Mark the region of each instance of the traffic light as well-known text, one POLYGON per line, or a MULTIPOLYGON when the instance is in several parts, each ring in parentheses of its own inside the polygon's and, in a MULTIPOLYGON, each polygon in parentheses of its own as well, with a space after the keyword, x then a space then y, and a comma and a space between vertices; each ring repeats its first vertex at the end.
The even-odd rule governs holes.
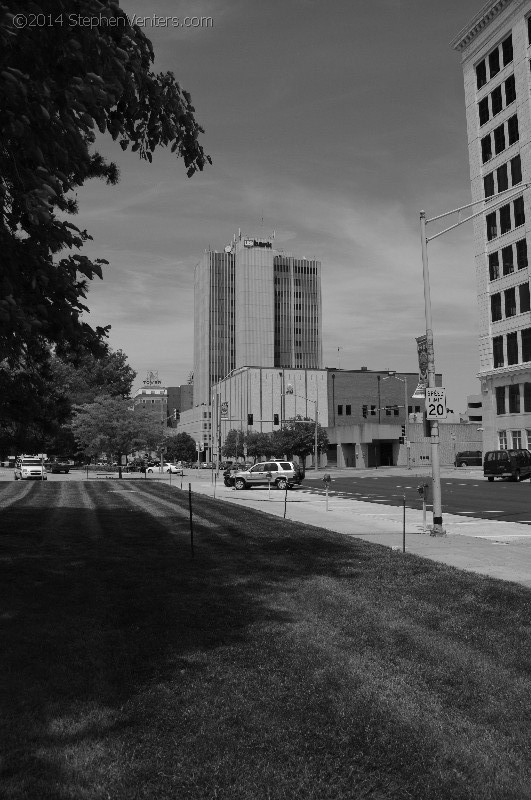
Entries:
POLYGON ((371 415, 376 415, 376 406, 372 405, 371 406, 371 415))
POLYGON ((402 425, 401 430, 401 435, 405 440, 406 432, 406 426, 404 425, 402 425))
POLYGON ((275 414, 274 413, 273 424, 278 426, 280 424, 279 421, 279 414, 275 414))
POLYGON ((363 405, 362 408, 362 414, 364 418, 367 418, 368 414, 368 407, 367 405, 363 405))
POLYGON ((400 436, 398 441, 399 441, 400 444, 404 444, 405 442, 405 437, 401 436, 400 436))
POLYGON ((253 414, 248 414, 247 417, 247 424, 248 426, 252 426, 253 424, 253 414))

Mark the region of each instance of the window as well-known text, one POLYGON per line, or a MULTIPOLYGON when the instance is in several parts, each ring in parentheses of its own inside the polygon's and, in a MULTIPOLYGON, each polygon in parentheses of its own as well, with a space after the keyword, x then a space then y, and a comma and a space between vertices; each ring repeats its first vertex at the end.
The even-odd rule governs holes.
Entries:
POLYGON ((527 242, 525 238, 516 242, 516 249, 517 263, 518 269, 526 268, 528 264, 527 251, 527 242))
POLYGON ((518 337, 516 332, 507 335, 507 361, 508 365, 513 365, 518 363, 518 337))
POLYGON ((505 128, 503 124, 495 128, 493 132, 494 136, 494 148, 496 155, 503 151, 506 147, 505 138, 505 128))
POLYGON ((489 276, 491 281, 495 280, 499 278, 499 254, 496 250, 496 252, 489 254, 488 258, 489 270, 489 276))
POLYGON ((518 119, 516 114, 511 117, 507 120, 508 136, 508 141, 509 145, 513 144, 514 142, 518 141, 519 137, 518 119))
POLYGON ((520 313, 528 312, 531 310, 530 301, 530 292, 529 281, 520 285, 519 287, 520 313))
POLYGON ((497 192, 501 192, 509 188, 508 185, 508 175, 507 162, 499 167, 496 171, 497 181, 497 192))
POLYGON ((502 93, 502 89, 501 85, 493 90, 491 94, 491 100, 492 116, 494 116, 501 112, 503 105, 502 93))
POLYGON ((343 415, 343 405, 338 405, 337 412, 339 417, 343 415))
POLYGON ((476 70, 477 90, 487 83, 487 79, 486 64, 485 60, 483 60, 476 66, 476 70))
POLYGON ((492 212, 486 216, 487 234, 487 238, 489 241, 497 236, 497 226, 496 213, 492 212))
POLYGON ((514 286, 504 292, 505 317, 516 316, 516 292, 514 286))
POLYGON ((489 77, 490 79, 496 75, 500 70, 500 54, 498 48, 490 53, 488 58, 489 66, 489 77))
POLYGON ((484 184, 484 194, 485 198, 493 196, 495 192, 494 181, 494 173, 490 173, 485 176, 483 180, 484 184))
POLYGON ((479 120, 480 126, 486 123, 489 119, 489 112, 488 97, 485 97, 478 105, 479 120))
POLYGON ((512 446, 513 449, 522 449, 522 439, 520 430, 511 430, 512 446))
POLYGON ((512 246, 508 246, 503 248, 502 249, 502 257, 503 275, 507 275, 513 273, 514 269, 513 252, 512 246))
POLYGON ((481 139, 482 163, 485 163, 491 159, 492 155, 492 149, 491 138, 490 134, 481 139))
POLYGON ((506 431, 502 430, 501 429, 498 433, 499 441, 499 449, 502 450, 506 450, 507 448, 507 436, 506 431))
POLYGON ((491 296, 491 320, 494 322, 498 321, 502 319, 501 294, 497 293, 492 295, 491 296))
POLYGON ((505 405, 505 386, 499 386, 495 388, 496 396, 496 411, 497 415, 506 414, 505 405))
POLYGON ((346 415, 351 415, 351 405, 346 405, 345 407, 345 411, 346 415))
POLYGON ((514 226, 519 227, 525 223, 525 217, 524 204, 523 197, 520 197, 515 200, 513 204, 514 212, 514 226))
POLYGON ((421 409, 420 405, 416 405, 415 408, 415 413, 420 413, 421 409))
POLYGON ((522 356, 522 362, 527 362, 531 361, 531 328, 529 329, 523 329, 521 332, 522 356))
POLYGON ((509 413, 520 413, 520 388, 518 384, 509 384, 509 413))
POLYGON ((521 158, 519 154, 510 161, 511 173, 511 180, 513 186, 518 184, 522 181, 521 158))
MULTIPOLYGON (((523 386, 524 386, 524 412, 531 412, 531 383, 526 382, 523 386)), ((531 441, 530 432, 528 432, 528 449, 531 445, 531 441)))
POLYGON ((510 63, 513 59, 513 54, 512 35, 509 35, 502 43, 502 53, 503 67, 510 63))
POLYGON ((500 235, 504 234, 511 230, 511 224, 510 205, 508 204, 503 206, 499 209, 500 227, 500 235))
POLYGON ((515 78, 514 74, 507 78, 504 85, 505 91, 505 104, 506 106, 515 101, 516 97, 515 78))
POLYGON ((494 368, 496 368, 504 366, 503 338, 504 336, 497 336, 493 338, 493 354, 494 368))

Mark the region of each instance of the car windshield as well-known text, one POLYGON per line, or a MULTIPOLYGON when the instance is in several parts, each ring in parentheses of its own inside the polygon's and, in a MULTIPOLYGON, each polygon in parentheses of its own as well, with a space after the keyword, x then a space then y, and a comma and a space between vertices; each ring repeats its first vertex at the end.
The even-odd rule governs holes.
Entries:
POLYGON ((41 460, 39 459, 23 459, 22 461, 22 465, 25 466, 41 466, 41 460))

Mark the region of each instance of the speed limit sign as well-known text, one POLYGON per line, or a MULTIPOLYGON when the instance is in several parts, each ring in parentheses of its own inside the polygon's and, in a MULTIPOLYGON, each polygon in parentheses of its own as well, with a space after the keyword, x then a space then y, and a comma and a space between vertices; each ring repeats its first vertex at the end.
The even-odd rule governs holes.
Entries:
POLYGON ((446 389, 442 387, 437 387, 431 388, 427 387, 425 400, 426 404, 426 418, 429 420, 439 420, 447 418, 446 395, 446 389))

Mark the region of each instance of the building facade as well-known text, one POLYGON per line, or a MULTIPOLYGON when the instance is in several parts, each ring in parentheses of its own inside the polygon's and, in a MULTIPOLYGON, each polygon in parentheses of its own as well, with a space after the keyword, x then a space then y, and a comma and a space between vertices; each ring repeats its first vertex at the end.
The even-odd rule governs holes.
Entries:
POLYGON ((207 250, 195 270, 194 283, 194 406, 211 403, 211 387, 238 368, 248 366, 319 369, 322 365, 321 311, 321 266, 319 261, 287 255, 274 248, 273 237, 242 236, 240 232, 222 252, 207 250))
POLYGON ((486 4, 452 42, 453 48, 461 54, 464 77, 472 201, 485 201, 485 212, 474 220, 475 260, 479 314, 479 345, 484 447, 488 449, 531 447, 531 314, 528 257, 528 243, 531 220, 530 194, 526 189, 531 177, 530 147, 531 143, 530 71, 531 43, 531 0, 493 0, 486 4))

